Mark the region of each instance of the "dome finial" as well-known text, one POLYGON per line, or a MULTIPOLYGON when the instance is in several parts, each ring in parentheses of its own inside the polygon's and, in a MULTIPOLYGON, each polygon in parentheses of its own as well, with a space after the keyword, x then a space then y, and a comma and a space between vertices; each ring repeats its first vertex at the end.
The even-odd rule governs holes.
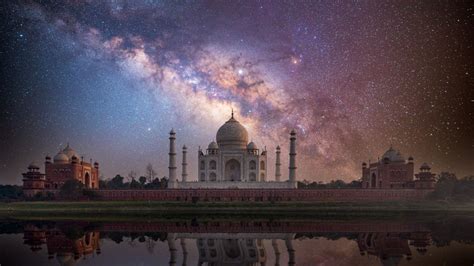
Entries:
POLYGON ((235 118, 234 117, 234 112, 232 107, 231 109, 231 119, 235 118))

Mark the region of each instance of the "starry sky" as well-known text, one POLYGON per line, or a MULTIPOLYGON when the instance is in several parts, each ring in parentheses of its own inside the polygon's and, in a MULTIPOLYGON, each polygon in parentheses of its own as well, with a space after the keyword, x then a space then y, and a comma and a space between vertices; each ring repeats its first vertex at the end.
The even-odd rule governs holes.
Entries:
MULTIPOLYGON (((53 156, 68 142, 84 157, 99 161, 103 177, 108 179, 116 174, 127 175, 131 170, 144 175, 147 163, 152 163, 160 176, 167 175, 168 133, 172 127, 177 131, 177 146, 188 145, 189 179, 197 180, 197 150, 212 141, 218 128, 228 119, 233 107, 237 119, 248 129, 251 140, 269 151, 268 164, 273 166, 276 144, 282 147, 283 178, 288 176, 289 130, 295 129, 298 137, 297 180, 327 181, 338 178, 347 181, 360 178, 362 161, 375 161, 392 145, 406 156, 413 155, 416 169, 423 161, 431 164, 435 172, 450 171, 462 176, 474 173, 474 83, 473 54, 474 4, 467 1, 336 1, 169 1, 3 1, 0 5, 1 19, 0 148, 0 183, 21 183, 21 174, 32 160, 42 163, 46 154, 53 156)), ((269 168, 269 180, 274 178, 274 166, 269 168)))

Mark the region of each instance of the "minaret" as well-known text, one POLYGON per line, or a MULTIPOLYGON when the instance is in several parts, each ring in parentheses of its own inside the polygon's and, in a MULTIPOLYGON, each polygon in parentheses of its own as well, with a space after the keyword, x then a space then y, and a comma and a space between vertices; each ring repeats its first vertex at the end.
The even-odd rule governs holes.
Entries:
POLYGON ((289 179, 290 185, 297 187, 296 186, 296 138, 296 133, 293 129, 290 134, 290 145, 289 162, 289 179))
POLYGON ((280 182, 281 180, 281 166, 280 157, 281 151, 280 146, 277 146, 276 149, 276 156, 275 173, 275 181, 280 182))
POLYGON ((167 239, 170 254, 170 258, 169 265, 172 266, 176 265, 177 247, 176 249, 175 238, 175 234, 168 234, 167 239))
POLYGON ((280 258, 281 252, 279 250, 278 244, 275 238, 274 240, 273 238, 272 242, 272 246, 274 251, 275 257, 275 266, 279 266, 280 264, 280 258))
POLYGON ((183 260, 182 265, 185 266, 187 265, 187 258, 188 252, 186 248, 186 243, 184 238, 181 238, 180 240, 181 248, 182 246, 183 260))
POLYGON ((187 180, 187 162, 186 157, 187 151, 187 147, 184 145, 182 149, 182 155, 183 153, 182 160, 182 182, 186 182, 187 180))
POLYGON ((177 169, 176 164, 176 151, 175 142, 176 138, 175 136, 176 134, 173 129, 172 129, 169 134, 170 134, 169 141, 170 139, 169 159, 169 177, 168 188, 176 188, 176 173, 177 169))
POLYGON ((288 238, 285 241, 285 242, 287 249, 288 253, 288 257, 289 261, 288 260, 288 265, 292 266, 296 265, 295 258, 295 250, 292 243, 292 239, 288 238))

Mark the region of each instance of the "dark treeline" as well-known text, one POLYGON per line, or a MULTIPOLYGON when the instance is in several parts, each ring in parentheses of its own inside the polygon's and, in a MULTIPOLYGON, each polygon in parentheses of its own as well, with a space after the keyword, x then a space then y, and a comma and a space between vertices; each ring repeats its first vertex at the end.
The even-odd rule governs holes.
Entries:
POLYGON ((8 201, 17 200, 23 198, 23 195, 22 186, 14 185, 0 185, 0 201, 8 201))
MULTIPOLYGON (((434 192, 429 197, 433 200, 456 201, 474 201, 474 175, 461 178, 457 178, 455 174, 447 172, 443 172, 437 176, 437 181, 434 192)), ((132 181, 124 182, 125 178, 121 175, 117 175, 111 179, 101 180, 99 185, 101 189, 162 189, 167 188, 168 180, 166 177, 161 178, 153 177, 153 175, 148 176, 141 176, 138 178, 129 175, 128 179, 132 181)), ((98 195, 92 190, 85 189, 80 181, 73 180, 69 180, 63 186, 60 191, 59 196, 63 198, 78 198, 93 199, 98 195)), ((361 188, 361 182, 357 180, 347 183, 341 180, 334 180, 328 183, 316 182, 298 182, 298 189, 352 189, 361 188)), ((5 202, 23 200, 23 196, 22 187, 17 185, 0 185, 0 201, 5 202)), ((37 200, 44 200, 53 199, 52 193, 45 195, 38 195, 37 200)))
POLYGON ((166 177, 149 179, 148 177, 142 176, 139 177, 138 180, 134 177, 131 178, 131 181, 127 182, 124 182, 125 178, 121 175, 117 175, 110 179, 104 180, 100 180, 99 187, 102 189, 160 189, 167 188, 168 183, 168 179, 166 177))
POLYGON ((430 196, 430 198, 439 200, 456 201, 470 201, 474 200, 474 177, 473 175, 458 179, 455 174, 447 172, 443 172, 438 175, 436 184, 434 192, 430 196))
POLYGON ((306 181, 300 182, 298 182, 298 188, 301 189, 331 189, 352 188, 361 188, 362 186, 362 182, 358 180, 350 181, 352 182, 347 183, 342 180, 333 180, 328 183, 316 182, 309 182, 305 180, 306 181))

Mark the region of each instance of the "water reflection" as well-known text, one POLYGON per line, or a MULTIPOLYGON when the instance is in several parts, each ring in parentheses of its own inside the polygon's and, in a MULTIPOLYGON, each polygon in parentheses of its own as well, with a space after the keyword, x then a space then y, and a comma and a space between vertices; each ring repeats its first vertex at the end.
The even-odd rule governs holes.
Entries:
MULTIPOLYGON (((98 223, 78 222, 15 221, 15 220, 2 221, 0 231, 1 235, 10 234, 22 235, 24 245, 28 246, 31 251, 25 255, 37 258, 46 256, 49 260, 44 264, 74 265, 79 263, 100 264, 107 264, 117 256, 122 256, 121 264, 151 264, 154 260, 145 256, 137 257, 125 249, 123 255, 120 247, 134 247, 138 243, 152 251, 156 244, 160 252, 159 262, 163 264, 176 265, 309 265, 315 263, 359 264, 357 257, 367 257, 366 265, 397 265, 412 261, 413 257, 438 256, 434 250, 430 251, 430 247, 447 247, 453 242, 460 246, 456 246, 458 257, 456 262, 472 263, 474 251, 473 245, 473 218, 463 218, 446 221, 426 222, 362 221, 316 221, 312 220, 284 221, 268 221, 264 220, 250 221, 176 221, 170 220, 147 222, 102 222, 98 223), (331 258, 325 246, 331 245, 338 250, 331 258), (101 250, 101 246, 105 246, 107 251, 101 250)), ((423 259, 419 259, 410 265, 420 264, 423 259)), ((454 258, 440 256, 448 262, 454 258)))

